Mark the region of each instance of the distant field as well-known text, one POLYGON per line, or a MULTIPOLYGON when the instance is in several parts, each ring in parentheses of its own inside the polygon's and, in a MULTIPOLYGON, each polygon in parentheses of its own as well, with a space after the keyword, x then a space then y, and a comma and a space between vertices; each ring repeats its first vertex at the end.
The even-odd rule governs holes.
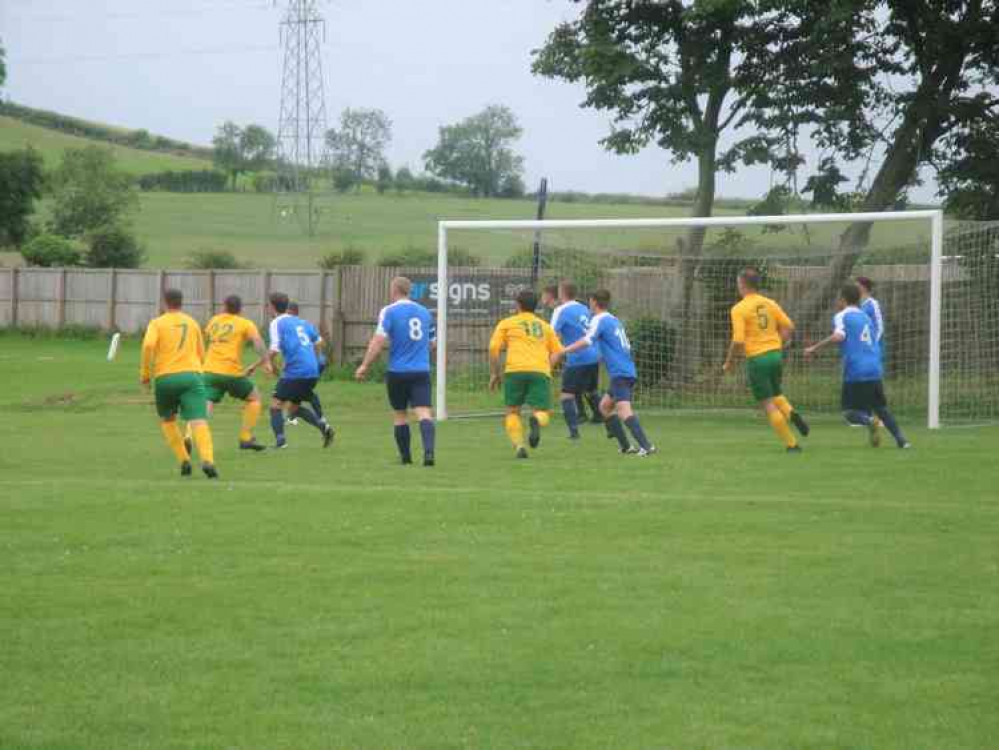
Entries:
MULTIPOLYGON (((557 419, 528 461, 515 461, 497 418, 442 423, 436 469, 398 466, 381 383, 323 382, 320 392, 340 435, 327 452, 308 426, 289 428, 289 449, 250 456, 235 449, 239 410, 227 400, 212 421, 221 480, 181 479, 161 438, 149 398, 137 385, 137 342, 128 339, 117 362, 105 362, 106 342, 2 337, 0 359, 6 374, 0 410, 0 747, 23 750, 428 748, 717 748, 928 750, 994 748, 999 735, 998 562, 995 454, 999 449, 997 428, 927 431, 910 423, 913 451, 867 447, 864 433, 818 418, 803 455, 787 456, 755 413, 648 417, 645 427, 662 452, 649 460, 619 456, 596 425, 571 445, 557 419)), ((270 443, 265 417, 257 433, 270 443)))
MULTIPOLYGON (((190 252, 201 249, 228 250, 244 262, 256 267, 311 269, 323 254, 346 247, 362 249, 371 263, 381 256, 411 246, 435 250, 438 220, 444 219, 532 219, 537 208, 533 201, 478 199, 430 194, 378 195, 371 193, 330 197, 314 238, 305 236, 295 221, 279 221, 272 196, 248 193, 199 195, 144 193, 136 227, 150 249, 149 267, 178 267, 190 252)), ((546 245, 602 249, 622 247, 655 251, 674 248, 677 232, 619 231, 583 234, 564 231, 545 233, 546 245)), ((686 208, 552 202, 547 217, 564 219, 681 217, 689 214, 686 208)), ((451 244, 472 251, 497 265, 511 253, 531 246, 531 233, 485 232, 455 232, 451 244)), ((929 236, 927 226, 913 222, 877 230, 872 246, 891 247, 917 242, 929 236)), ((764 235, 753 229, 761 253, 771 253, 806 242, 801 232, 764 235)), ((811 242, 829 247, 844 224, 811 229, 811 242)), ((721 209, 717 215, 738 215, 736 211, 721 209)))
POLYGON ((198 170, 211 168, 210 162, 194 158, 134 149, 92 140, 62 133, 58 131, 29 124, 16 119, 0 116, 0 150, 19 149, 29 144, 39 150, 49 168, 57 165, 64 149, 98 145, 113 150, 122 169, 133 174, 172 170, 198 170))
MULTIPOLYGON (((380 196, 370 193, 330 197, 323 213, 316 238, 308 238, 294 221, 279 221, 273 196, 248 193, 200 195, 146 193, 142 195, 142 211, 136 220, 137 229, 150 248, 149 266, 160 267, 176 266, 194 249, 228 250, 244 261, 257 267, 314 268, 319 257, 338 248, 355 247, 365 251, 371 263, 381 255, 409 247, 436 248, 437 222, 442 219, 531 219, 537 208, 532 201, 479 199, 418 193, 380 196)), ((626 205, 593 205, 558 203, 551 205, 550 218, 627 218, 683 216, 685 209, 626 205)), ((503 260, 513 249, 529 245, 529 237, 512 238, 509 234, 466 234, 455 241, 463 247, 484 256, 503 260)))

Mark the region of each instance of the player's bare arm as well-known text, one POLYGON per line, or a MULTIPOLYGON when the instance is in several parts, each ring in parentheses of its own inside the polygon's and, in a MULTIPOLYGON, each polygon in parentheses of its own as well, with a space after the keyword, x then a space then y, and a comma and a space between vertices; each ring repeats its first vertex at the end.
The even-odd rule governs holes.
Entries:
POLYGON ((743 358, 745 353, 745 346, 743 342, 733 341, 730 344, 725 361, 723 365, 723 372, 730 373, 734 367, 737 361, 743 358))
POLYGON ((355 378, 362 381, 366 376, 370 367, 378 358, 383 350, 387 340, 387 336, 377 333, 371 338, 362 362, 355 372, 355 378))
POLYGON ((841 342, 845 339, 845 335, 837 331, 824 339, 804 350, 807 356, 812 356, 827 345, 841 342))
POLYGON ((560 350, 552 353, 552 363, 555 364, 563 357, 581 350, 584 349, 592 343, 587 337, 583 337, 574 343, 560 350))
POLYGON ((252 345, 258 357, 258 360, 245 369, 244 375, 248 377, 254 374, 254 372, 262 366, 269 375, 274 375, 274 369, 271 363, 269 354, 263 340, 260 336, 251 338, 252 345))

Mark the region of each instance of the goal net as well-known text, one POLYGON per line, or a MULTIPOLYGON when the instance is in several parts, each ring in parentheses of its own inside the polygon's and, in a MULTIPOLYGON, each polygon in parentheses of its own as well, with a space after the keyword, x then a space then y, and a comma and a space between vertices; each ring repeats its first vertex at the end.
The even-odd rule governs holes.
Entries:
MULTIPOLYGON (((840 361, 832 346, 807 362, 803 347, 829 335, 839 289, 849 278, 869 277, 884 315, 885 385, 894 412, 936 428, 943 423, 983 423, 999 419, 999 225, 964 224, 947 226, 938 210, 889 213, 674 219, 441 222, 435 303, 438 319, 437 404, 440 418, 497 412, 497 396, 488 393, 488 340, 497 321, 512 312, 517 291, 571 282, 580 290, 580 298, 601 287, 612 292, 611 310, 625 322, 639 374, 636 401, 644 411, 688 409, 740 409, 751 405, 744 370, 727 377, 720 372, 730 336, 729 308, 738 301, 734 278, 743 267, 756 267, 763 277, 763 293, 779 301, 798 328, 785 360, 785 389, 793 403, 810 412, 839 413, 840 361)), ((539 314, 550 319, 551 309, 539 309, 539 314)))

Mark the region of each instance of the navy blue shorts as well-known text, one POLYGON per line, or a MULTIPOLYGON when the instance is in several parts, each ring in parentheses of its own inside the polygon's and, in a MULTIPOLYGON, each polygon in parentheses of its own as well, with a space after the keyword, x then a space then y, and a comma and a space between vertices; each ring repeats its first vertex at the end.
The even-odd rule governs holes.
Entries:
POLYGON ((393 411, 404 411, 411 407, 431 407, 431 385, 429 372, 387 372, 386 381, 389 402, 393 411))
POLYGON ((561 386, 561 392, 577 395, 594 392, 599 388, 599 363, 566 367, 562 373, 561 386))
POLYGON ((309 401, 313 394, 315 386, 319 378, 289 379, 282 378, 277 383, 273 393, 274 397, 280 401, 298 404, 304 401, 309 401))
POLYGON ((841 404, 843 411, 853 411, 872 412, 878 409, 887 408, 887 400, 884 392, 882 380, 876 381, 844 382, 842 387, 841 404))
POLYGON ((611 379, 608 391, 609 396, 616 402, 631 402, 632 400, 634 387, 637 379, 628 377, 618 377, 611 379))

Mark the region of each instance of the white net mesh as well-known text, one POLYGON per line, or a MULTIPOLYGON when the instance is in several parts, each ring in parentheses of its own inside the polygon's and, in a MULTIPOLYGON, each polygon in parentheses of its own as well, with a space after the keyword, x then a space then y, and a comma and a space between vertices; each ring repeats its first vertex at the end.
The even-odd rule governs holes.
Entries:
MULTIPOLYGON (((837 290, 849 277, 869 276, 885 316, 886 389, 894 412, 912 419, 926 420, 929 364, 931 224, 927 218, 872 224, 868 241, 855 241, 857 227, 843 214, 842 222, 777 226, 598 228, 545 229, 538 237, 532 230, 449 229, 448 252, 459 261, 469 255, 486 259, 479 267, 451 267, 449 280, 447 408, 450 417, 497 410, 497 400, 488 393, 488 339, 495 322, 512 311, 512 297, 525 285, 539 289, 563 281, 575 282, 582 295, 601 287, 612 292, 612 309, 626 324, 640 378, 636 398, 643 410, 744 408, 751 403, 743 374, 723 378, 721 368, 730 335, 729 310, 736 301, 735 276, 745 266, 757 267, 765 278, 763 293, 776 299, 797 323, 798 332, 785 360, 785 392, 800 409, 833 413, 839 411, 840 365, 834 349, 806 364, 802 346, 829 334, 837 290), (532 245, 540 239, 539 263, 534 267, 532 245)), ((943 273, 941 419, 950 422, 986 422, 999 417, 999 305, 995 291, 999 276, 999 227, 990 225, 952 227, 945 239, 943 273)))

